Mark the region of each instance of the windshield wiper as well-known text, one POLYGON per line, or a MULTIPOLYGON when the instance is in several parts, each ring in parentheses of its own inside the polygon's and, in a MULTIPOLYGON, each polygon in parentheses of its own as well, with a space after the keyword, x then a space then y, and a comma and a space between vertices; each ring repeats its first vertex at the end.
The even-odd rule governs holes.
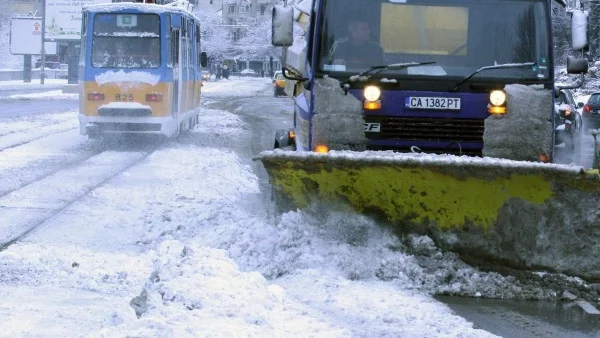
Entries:
POLYGON ((347 93, 351 82, 359 81, 361 77, 369 75, 374 75, 379 73, 385 70, 399 70, 411 67, 423 65, 427 65, 436 63, 436 61, 427 61, 423 62, 417 62, 399 63, 384 65, 372 66, 367 70, 355 75, 350 76, 348 80, 340 85, 344 90, 347 95, 347 93))
POLYGON ((525 63, 518 63, 498 64, 487 66, 481 67, 459 81, 447 90, 452 91, 456 91, 459 89, 459 85, 467 81, 474 76, 479 73, 486 70, 493 69, 498 69, 515 68, 535 66, 537 64, 534 62, 527 62, 525 63))

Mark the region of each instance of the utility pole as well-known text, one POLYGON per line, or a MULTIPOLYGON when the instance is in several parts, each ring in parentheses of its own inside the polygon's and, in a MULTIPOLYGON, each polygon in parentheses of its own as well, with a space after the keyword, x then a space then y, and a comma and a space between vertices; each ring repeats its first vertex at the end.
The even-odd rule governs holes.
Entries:
POLYGON ((46 55, 45 46, 45 30, 46 10, 45 12, 46 6, 46 0, 42 0, 42 17, 41 38, 41 62, 40 79, 40 83, 43 84, 45 83, 45 53, 46 55))

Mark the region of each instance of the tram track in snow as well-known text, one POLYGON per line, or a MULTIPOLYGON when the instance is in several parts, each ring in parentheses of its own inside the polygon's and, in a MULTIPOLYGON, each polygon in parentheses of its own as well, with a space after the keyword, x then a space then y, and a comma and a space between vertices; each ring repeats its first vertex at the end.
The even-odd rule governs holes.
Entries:
POLYGON ((7 125, 3 127, 0 122, 0 152, 15 148, 38 140, 58 134, 75 130, 80 126, 70 118, 67 120, 60 120, 57 122, 53 120, 45 120, 40 123, 40 120, 36 123, 28 121, 20 121, 23 123, 31 124, 31 126, 20 127, 14 128, 15 122, 5 123, 7 125))
POLYGON ((4 140, 0 139, 0 152, 14 148, 33 142, 53 135, 59 133, 66 132, 78 129, 79 128, 66 128, 64 129, 60 129, 55 132, 46 134, 39 134, 34 137, 31 137, 24 140, 20 140, 11 142, 7 142, 4 140))
POLYGON ((29 142, 0 151, 0 197, 33 183, 68 167, 82 162, 98 154, 101 150, 85 147, 85 140, 77 140, 73 138, 78 135, 73 132, 66 132, 62 133, 58 133, 47 136, 41 136, 29 142))
POLYGON ((0 251, 23 239, 29 234, 60 214, 84 197, 134 166, 142 162, 155 151, 141 152, 102 152, 79 162, 47 175, 42 178, 20 188, 0 196, 0 251), (68 186, 64 186, 64 182, 69 182, 68 186))

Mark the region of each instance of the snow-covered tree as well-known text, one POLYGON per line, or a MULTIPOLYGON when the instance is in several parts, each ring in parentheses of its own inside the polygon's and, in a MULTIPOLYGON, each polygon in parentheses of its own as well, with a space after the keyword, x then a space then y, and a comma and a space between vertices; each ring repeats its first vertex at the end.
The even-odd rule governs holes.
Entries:
POLYGON ((588 27, 589 47, 589 55, 592 60, 596 60, 600 59, 600 1, 596 0, 589 0, 584 3, 584 8, 589 11, 588 23, 588 27))
POLYGON ((255 17, 251 16, 239 16, 234 18, 231 22, 223 23, 221 15, 216 14, 197 14, 201 18, 203 23, 202 27, 203 35, 202 50, 206 52, 212 60, 219 61, 230 59, 259 60, 265 60, 271 57, 279 60, 281 53, 280 48, 276 48, 271 45, 271 16, 267 15, 255 17))
POLYGON ((201 49, 206 52, 211 59, 218 60, 222 59, 227 53, 231 46, 230 35, 229 29, 222 24, 220 15, 214 14, 200 14, 198 15, 201 19, 202 39, 201 49))
POLYGON ((267 16, 268 20, 263 17, 241 17, 238 22, 241 27, 243 27, 240 31, 240 35, 235 44, 240 52, 239 57, 247 59, 258 60, 264 60, 270 56, 275 57, 280 57, 280 48, 275 48, 271 43, 271 17, 267 16))
POLYGON ((0 1, 0 69, 4 68, 7 69, 18 69, 22 68, 23 60, 23 56, 19 55, 12 55, 10 52, 10 27, 13 5, 13 0, 0 1))

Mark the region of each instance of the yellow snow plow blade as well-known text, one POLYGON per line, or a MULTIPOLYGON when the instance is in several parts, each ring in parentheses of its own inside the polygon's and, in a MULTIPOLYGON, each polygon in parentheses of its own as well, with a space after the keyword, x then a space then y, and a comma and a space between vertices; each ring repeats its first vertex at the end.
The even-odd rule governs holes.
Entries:
MULTIPOLYGON (((584 172, 581 167, 446 155, 402 154, 390 152, 331 152, 327 154, 307 153, 276 150, 262 153, 258 157, 266 168, 278 202, 282 200, 296 208, 305 208, 314 203, 336 209, 351 209, 359 213, 378 215, 401 231, 414 231, 431 235, 442 246, 452 248, 464 253, 471 253, 530 267, 539 266, 587 277, 600 278, 600 263, 592 262, 585 268, 571 267, 567 261, 552 262, 557 250, 547 248, 563 246, 552 241, 566 242, 562 236, 574 236, 576 231, 589 230, 597 236, 591 244, 600 244, 600 219, 596 210, 600 201, 600 182, 597 171, 584 172), (531 256, 531 252, 540 248, 548 251, 549 257, 531 256), (582 203, 579 199, 589 199, 582 203)), ((600 248, 593 248, 594 253, 600 254, 600 248)), ((589 247, 579 242, 578 246, 589 247)))

